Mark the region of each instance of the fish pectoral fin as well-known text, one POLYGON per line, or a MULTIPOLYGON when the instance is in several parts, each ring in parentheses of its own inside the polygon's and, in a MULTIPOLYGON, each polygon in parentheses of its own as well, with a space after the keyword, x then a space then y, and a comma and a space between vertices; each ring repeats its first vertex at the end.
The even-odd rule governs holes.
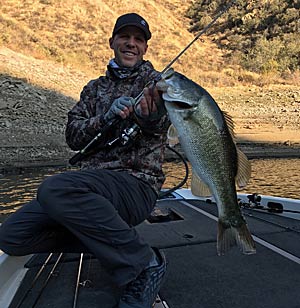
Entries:
POLYGON ((210 196, 212 195, 210 190, 208 186, 197 176, 195 172, 192 171, 191 184, 191 191, 194 196, 204 197, 206 196, 210 196))
POLYGON ((168 144, 171 146, 174 146, 179 143, 178 134, 177 130, 173 124, 171 124, 168 129, 167 136, 168 140, 168 144))
POLYGON ((237 148, 238 160, 238 169, 237 174, 235 179, 238 187, 241 188, 245 187, 249 181, 251 176, 251 164, 247 157, 242 151, 237 148))
POLYGON ((218 221, 218 227, 217 248, 217 252, 219 256, 225 254, 233 245, 238 245, 241 250, 243 254, 255 254, 256 252, 255 243, 247 226, 246 223, 243 224, 239 227, 233 227, 229 225, 224 223, 220 218, 218 221))

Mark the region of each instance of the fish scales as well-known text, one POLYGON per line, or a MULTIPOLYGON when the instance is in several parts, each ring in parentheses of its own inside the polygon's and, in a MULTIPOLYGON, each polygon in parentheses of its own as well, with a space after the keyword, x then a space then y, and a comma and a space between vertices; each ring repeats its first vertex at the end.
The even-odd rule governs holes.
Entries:
MULTIPOLYGON (((178 131, 181 131, 179 138, 181 144, 188 159, 191 163, 195 172, 202 175, 202 179, 207 183, 210 183, 212 188, 214 189, 213 194, 217 197, 222 195, 218 203, 220 204, 224 199, 224 197, 235 196, 226 192, 234 189, 235 183, 236 167, 237 163, 236 150, 233 142, 228 136, 229 133, 226 127, 221 127, 213 122, 210 117, 206 116, 206 112, 203 112, 206 107, 205 104, 200 103, 198 108, 188 116, 184 117, 168 104, 166 106, 172 123, 179 127, 178 131), (216 135, 220 135, 220 138, 216 138, 216 135)), ((223 207, 219 207, 219 213, 222 213, 223 207)))
POLYGON ((207 91, 183 75, 177 72, 171 71, 170 75, 158 82, 157 86, 163 93, 163 98, 171 121, 177 130, 179 141, 186 156, 192 165, 193 171, 209 188, 217 203, 219 216, 217 244, 218 254, 224 254, 227 249, 235 243, 239 244, 244 253, 248 254, 255 253, 255 245, 239 207, 237 198, 235 182, 238 170, 238 152, 231 133, 224 116, 218 105, 207 91))

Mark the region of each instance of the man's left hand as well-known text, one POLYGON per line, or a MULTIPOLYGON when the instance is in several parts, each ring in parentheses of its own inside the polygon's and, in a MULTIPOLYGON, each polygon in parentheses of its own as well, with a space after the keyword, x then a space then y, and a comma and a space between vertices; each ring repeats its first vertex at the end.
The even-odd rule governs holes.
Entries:
POLYGON ((135 106, 135 111, 138 117, 143 118, 151 117, 151 115, 156 116, 158 115, 159 111, 163 106, 163 102, 161 97, 156 87, 152 87, 150 88, 146 87, 143 92, 143 96, 139 103, 135 106))

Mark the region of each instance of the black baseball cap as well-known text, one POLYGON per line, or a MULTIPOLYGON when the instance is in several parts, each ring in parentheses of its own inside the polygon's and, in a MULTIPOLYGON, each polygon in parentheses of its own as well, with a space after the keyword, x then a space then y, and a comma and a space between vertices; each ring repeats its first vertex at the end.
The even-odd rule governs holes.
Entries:
POLYGON ((146 40, 148 40, 151 38, 151 34, 148 23, 147 22, 144 18, 139 15, 135 13, 130 13, 120 16, 116 21, 116 23, 113 30, 112 36, 113 36, 121 29, 126 26, 135 26, 142 30, 144 32, 146 40))

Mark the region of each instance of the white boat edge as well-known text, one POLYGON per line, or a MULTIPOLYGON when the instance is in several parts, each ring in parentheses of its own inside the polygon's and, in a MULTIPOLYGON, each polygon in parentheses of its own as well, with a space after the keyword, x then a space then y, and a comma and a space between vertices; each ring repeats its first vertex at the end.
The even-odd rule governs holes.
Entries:
POLYGON ((24 266, 28 260, 33 256, 31 255, 23 256, 19 257, 15 256, 9 256, 0 250, 0 308, 8 308, 10 304, 24 277, 28 270, 24 266))
MULTIPOLYGON (((22 257, 10 256, 0 250, 0 308, 8 308, 20 285, 28 269, 24 267, 25 263, 34 255, 20 256, 22 257)), ((259 195, 261 198, 260 205, 267 207, 269 202, 273 202, 281 204, 284 210, 299 211, 299 213, 290 213, 284 212, 275 215, 279 215, 299 220, 300 220, 300 199, 283 198, 264 195, 259 195)), ((209 199, 214 202, 214 197, 199 197, 193 195, 190 189, 185 189, 181 188, 173 193, 174 199, 181 199, 192 200, 190 199, 205 200, 209 199)), ((238 198, 246 203, 250 201, 248 198, 249 194, 244 194, 238 193, 238 198)), ((154 308, 167 307, 167 305, 163 302, 158 302, 154 308)))
MULTIPOLYGON (((9 308, 10 305, 14 297, 26 274, 29 269, 25 268, 24 266, 26 263, 33 255, 30 255, 19 257, 10 256, 6 254, 0 249, 0 308, 9 308)), ((166 302, 162 301, 158 294, 155 304, 153 308, 169 308, 166 302)))
MULTIPOLYGON (((281 213, 276 213, 276 215, 287 217, 298 220, 300 220, 300 199, 285 198, 281 197, 277 197, 266 195, 259 195, 261 198, 260 205, 264 207, 268 207, 268 203, 271 202, 281 204, 284 211, 281 213), (285 212, 286 210, 291 211, 299 211, 299 213, 293 213, 285 212)), ((214 202, 214 198, 210 196, 200 197, 193 195, 190 189, 186 189, 182 188, 183 189, 176 190, 174 194, 175 194, 176 198, 181 199, 181 198, 189 200, 194 199, 201 200, 205 200, 209 199, 214 202)), ((247 203, 249 202, 248 196, 252 193, 237 193, 237 196, 242 202, 247 203)))

